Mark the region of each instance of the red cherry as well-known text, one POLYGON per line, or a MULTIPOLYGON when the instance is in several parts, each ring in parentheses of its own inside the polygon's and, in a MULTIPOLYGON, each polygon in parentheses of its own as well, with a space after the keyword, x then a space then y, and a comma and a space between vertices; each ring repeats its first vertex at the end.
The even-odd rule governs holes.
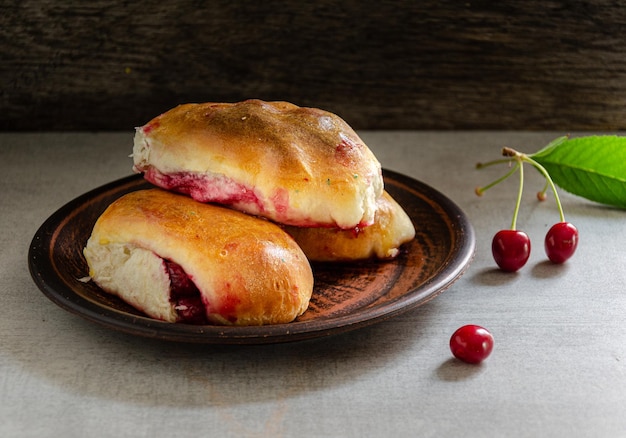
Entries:
POLYGON ((545 239, 545 250, 548 257, 552 262, 558 264, 563 263, 573 255, 578 245, 578 230, 573 224, 566 222, 559 222, 551 227, 547 233, 545 239))
POLYGON ((492 254, 498 266, 504 271, 515 272, 525 265, 530 255, 531 245, 528 235, 522 231, 514 230, 500 230, 494 237, 492 243, 492 254))
POLYGON ((456 330, 450 339, 450 348, 452 353, 456 358, 468 363, 475 364, 479 363, 487 358, 493 349, 494 341, 492 334, 486 329, 477 325, 465 325, 456 330))

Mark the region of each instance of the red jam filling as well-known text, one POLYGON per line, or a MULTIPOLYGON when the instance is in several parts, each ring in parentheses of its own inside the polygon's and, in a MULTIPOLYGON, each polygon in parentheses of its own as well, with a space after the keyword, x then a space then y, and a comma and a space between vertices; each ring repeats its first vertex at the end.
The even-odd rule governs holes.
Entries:
POLYGON ((165 260, 166 268, 170 278, 170 300, 174 305, 177 312, 180 318, 182 323, 202 325, 208 324, 205 305, 201 298, 200 292, 181 266, 171 261, 165 260))
MULTIPOLYGON (((253 188, 240 184, 225 176, 218 176, 212 177, 183 172, 168 174, 164 174, 152 167, 137 170, 144 172, 144 178, 153 184, 164 189, 188 195, 196 201, 204 203, 216 203, 234 207, 249 214, 263 216, 283 224, 302 227, 317 227, 334 228, 336 224, 324 223, 310 219, 289 217, 290 209, 289 191, 283 188, 278 188, 269 199, 275 210, 275 215, 269 214, 262 201, 253 188)), ((362 222, 355 227, 355 233, 371 224, 362 222)))
POLYGON ((160 125, 159 121, 155 120, 143 127, 143 133, 147 135, 148 134, 153 130, 156 128, 158 128, 160 125))
POLYGON ((342 140, 335 148, 335 158, 337 162, 344 166, 349 167, 353 166, 357 161, 359 157, 361 145, 354 142, 350 139, 342 136, 342 140))
POLYGON ((144 174, 145 179, 154 184, 165 189, 172 190, 191 196, 195 200, 201 202, 214 202, 229 205, 241 204, 250 206, 259 213, 263 211, 262 204, 253 190, 241 184, 235 182, 225 177, 217 177, 211 178, 206 176, 189 173, 184 173, 164 174, 153 168, 147 168, 144 174))

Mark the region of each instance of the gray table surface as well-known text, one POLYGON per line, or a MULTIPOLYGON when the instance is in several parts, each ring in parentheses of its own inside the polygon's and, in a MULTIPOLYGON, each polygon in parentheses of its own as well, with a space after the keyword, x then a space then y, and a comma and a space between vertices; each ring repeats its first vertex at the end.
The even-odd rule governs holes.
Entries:
POLYGON ((84 133, 0 134, 0 248, 0 436, 120 437, 124 436, 321 437, 376 437, 381 436, 464 437, 626 437, 626 211, 606 207, 560 192, 567 218, 579 227, 581 241, 576 255, 563 266, 550 265, 543 254, 543 235, 559 217, 552 199, 540 204, 534 197, 543 184, 538 172, 527 172, 526 192, 518 223, 533 239, 533 252, 526 267, 514 275, 496 271, 490 250, 492 234, 510 224, 518 178, 513 178, 478 198, 472 189, 504 173, 502 167, 475 170, 474 163, 497 158, 504 144, 531 153, 562 133, 544 132, 359 132, 385 167, 419 179, 446 194, 467 213, 476 231, 476 257, 465 275, 448 290, 427 304, 387 321, 349 333, 311 341, 263 346, 225 346, 185 345, 135 337, 98 326, 57 307, 38 290, 27 271, 27 252, 33 235, 44 220, 58 208, 84 192, 131 173, 132 133, 84 133), (470 366, 451 358, 447 342, 454 329, 473 322, 491 330, 495 338, 494 352, 481 366, 470 366))

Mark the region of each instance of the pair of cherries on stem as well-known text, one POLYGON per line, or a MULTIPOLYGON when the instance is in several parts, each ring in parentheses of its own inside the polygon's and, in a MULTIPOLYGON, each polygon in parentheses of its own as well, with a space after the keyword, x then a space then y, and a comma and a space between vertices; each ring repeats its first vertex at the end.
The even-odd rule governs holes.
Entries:
POLYGON ((494 259, 502 271, 514 272, 522 268, 530 258, 531 244, 529 236, 524 232, 517 229, 516 224, 522 197, 524 180, 524 163, 529 163, 542 173, 546 180, 546 185, 543 191, 538 193, 538 200, 544 200, 548 185, 552 189, 560 216, 560 221, 551 227, 545 236, 544 248, 549 260, 557 264, 563 263, 573 255, 578 245, 578 229, 572 224, 565 221, 563 210, 554 184, 547 170, 537 162, 531 158, 510 148, 503 148, 503 155, 508 158, 477 165, 478 168, 504 162, 515 163, 511 170, 506 174, 485 187, 475 189, 478 195, 482 195, 485 191, 512 175, 515 171, 519 170, 520 180, 516 204, 510 229, 502 230, 496 233, 492 241, 492 252, 494 259))

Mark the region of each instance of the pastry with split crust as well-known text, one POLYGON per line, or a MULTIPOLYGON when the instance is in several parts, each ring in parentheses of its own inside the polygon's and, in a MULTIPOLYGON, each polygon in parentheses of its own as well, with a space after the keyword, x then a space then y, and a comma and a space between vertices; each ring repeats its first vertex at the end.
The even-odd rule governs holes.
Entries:
POLYGON ((199 203, 186 196, 158 189, 148 189, 130 193, 113 202, 98 219, 84 250, 92 280, 104 290, 115 295, 149 316, 163 321, 208 324, 241 325, 258 325, 290 322, 307 309, 314 285, 311 267, 303 252, 288 234, 272 222, 219 206, 199 203))
POLYGON ((383 181, 380 164, 372 152, 346 122, 336 115, 319 109, 301 107, 285 102, 268 102, 257 100, 249 100, 237 103, 209 103, 180 105, 162 114, 136 130, 133 149, 134 171, 144 173, 145 179, 162 188, 187 194, 198 201, 225 204, 247 213, 268 218, 278 223, 299 226, 351 229, 371 225, 374 220, 377 199, 383 194, 383 181))
POLYGON ((379 201, 374 224, 363 229, 346 230, 323 228, 305 228, 288 226, 284 228, 297 242, 309 260, 326 262, 359 260, 376 258, 381 259, 393 259, 399 254, 401 245, 412 240, 415 235, 415 228, 410 218, 400 205, 385 190, 379 201))

